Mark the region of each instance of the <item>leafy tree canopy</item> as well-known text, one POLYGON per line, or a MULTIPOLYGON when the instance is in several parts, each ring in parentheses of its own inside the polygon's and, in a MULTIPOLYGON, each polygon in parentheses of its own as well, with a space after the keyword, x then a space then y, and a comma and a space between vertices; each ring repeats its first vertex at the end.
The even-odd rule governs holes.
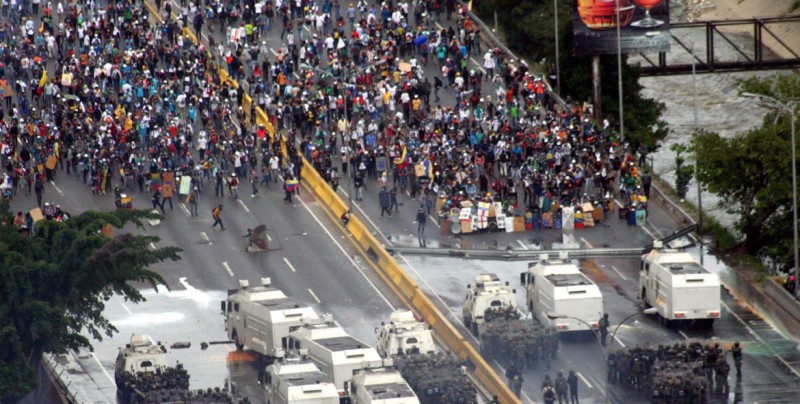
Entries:
MULTIPOLYGON (((554 63, 555 55, 554 4, 553 0, 481 0, 475 2, 475 10, 482 20, 489 22, 494 21, 494 12, 497 11, 498 25, 511 49, 519 55, 533 61, 542 62, 546 67, 554 63)), ((652 150, 668 135, 667 125, 660 119, 665 104, 641 96, 640 73, 639 67, 626 64, 627 56, 623 55, 623 107, 625 126, 625 137, 635 148, 644 143, 652 150)), ((579 101, 592 101, 591 57, 573 57, 574 49, 572 7, 571 1, 558 1, 558 21, 561 86, 561 95, 579 101)), ((601 101, 604 115, 611 123, 618 122, 619 113, 617 55, 601 56, 601 101)))
MULTIPOLYGON (((790 118, 785 111, 771 111, 766 115, 762 124, 758 127, 730 138, 723 138, 717 133, 701 131, 694 136, 691 149, 698 162, 697 179, 710 191, 721 196, 720 203, 730 214, 735 215, 737 229, 744 237, 740 246, 744 252, 755 255, 768 255, 776 258, 785 265, 791 265, 792 226, 791 143, 790 118)), ((767 78, 752 78, 738 82, 742 91, 771 96, 784 102, 800 98, 800 81, 794 76, 778 75, 767 78)))
POLYGON ((13 225, 12 215, 7 201, 0 201, 0 347, 0 402, 15 402, 36 387, 33 375, 35 365, 42 353, 62 353, 80 348, 92 348, 86 333, 97 341, 118 331, 102 314, 105 303, 116 293, 133 302, 145 301, 144 296, 129 282, 142 282, 154 287, 165 284, 161 276, 147 268, 151 265, 166 260, 178 260, 180 249, 176 247, 148 249, 149 243, 158 241, 158 237, 124 234, 108 237, 100 231, 107 224, 119 229, 129 222, 142 227, 141 219, 149 214, 145 211, 86 212, 72 217, 67 222, 43 221, 38 223, 36 235, 31 238, 19 233, 13 225))

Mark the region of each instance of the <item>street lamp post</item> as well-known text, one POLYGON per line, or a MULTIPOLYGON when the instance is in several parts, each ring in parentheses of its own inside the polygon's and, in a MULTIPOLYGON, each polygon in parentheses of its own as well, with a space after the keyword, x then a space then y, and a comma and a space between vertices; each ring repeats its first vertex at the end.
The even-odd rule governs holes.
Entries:
MULTIPOLYGON (((692 43, 690 51, 691 51, 692 73, 692 87, 693 109, 693 134, 696 134, 698 127, 698 110, 697 101, 696 70, 694 47, 694 43, 692 43)), ((700 251, 700 264, 703 265, 704 258, 702 233, 703 229, 702 185, 696 177, 695 179, 697 185, 698 217, 698 227, 701 237, 699 237, 700 251)), ((698 173, 698 167, 699 159, 695 157, 695 173, 698 173)))
POLYGON ((620 12, 634 9, 633 5, 620 8, 620 0, 616 0, 616 21, 617 47, 618 81, 618 98, 619 108, 620 140, 623 143, 625 139, 624 130, 624 117, 623 92, 622 69, 622 58, 621 35, 620 12))
POLYGON ((797 201, 797 170, 796 153, 795 130, 795 117, 798 100, 781 101, 773 97, 764 95, 745 92, 740 95, 749 98, 754 98, 760 101, 764 106, 790 115, 791 129, 791 148, 792 192, 793 230, 794 290, 794 296, 797 298, 800 294, 798 290, 800 279, 798 279, 798 265, 800 261, 798 258, 798 224, 797 201))
MULTIPOLYGON (((609 394, 608 371, 608 355, 603 344, 602 345, 601 337, 599 332, 595 332, 593 327, 584 321, 578 318, 552 312, 549 312, 545 315, 551 320, 560 318, 576 320, 585 325, 594 333, 603 355, 605 379, 604 387, 605 391, 604 394, 605 398, 604 399, 606 403, 610 403, 609 394)), ((653 314, 657 312, 657 309, 651 307, 639 312, 638 311, 624 318, 615 328, 611 336, 611 342, 613 342, 617 332, 622 324, 623 324, 628 320, 636 316, 643 314, 653 314)))
POLYGON ((556 79, 556 90, 558 95, 561 95, 560 86, 561 82, 560 75, 559 36, 558 13, 558 0, 553 0, 554 8, 554 26, 555 48, 555 57, 556 79))

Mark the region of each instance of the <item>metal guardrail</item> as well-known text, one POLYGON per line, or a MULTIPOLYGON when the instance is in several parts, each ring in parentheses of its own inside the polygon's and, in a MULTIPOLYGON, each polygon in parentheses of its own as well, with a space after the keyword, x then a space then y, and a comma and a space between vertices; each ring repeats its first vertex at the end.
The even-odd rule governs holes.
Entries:
MULTIPOLYGON (((653 249, 652 243, 644 247, 620 248, 563 249, 543 250, 504 250, 441 248, 403 247, 391 246, 384 249, 393 254, 407 254, 446 257, 455 257, 475 259, 515 261, 538 260, 544 255, 548 255, 546 259, 590 259, 613 258, 639 258, 653 249)), ((697 225, 691 225, 659 240, 663 244, 667 243, 690 234, 697 230, 697 225)))
POLYGON ((631 248, 605 249, 601 248, 584 250, 580 249, 540 250, 502 250, 448 249, 437 249, 414 247, 386 247, 386 250, 394 254, 410 254, 419 255, 494 260, 518 261, 539 260, 546 254, 548 259, 556 259, 560 258, 567 259, 612 258, 640 258, 643 252, 642 248, 631 248))
POLYGON ((696 226, 697 222, 696 219, 684 210, 681 206, 674 202, 671 198, 666 195, 662 189, 655 184, 652 184, 651 189, 655 191, 657 197, 660 202, 664 204, 666 208, 671 212, 669 213, 682 217, 684 223, 689 223, 696 226))

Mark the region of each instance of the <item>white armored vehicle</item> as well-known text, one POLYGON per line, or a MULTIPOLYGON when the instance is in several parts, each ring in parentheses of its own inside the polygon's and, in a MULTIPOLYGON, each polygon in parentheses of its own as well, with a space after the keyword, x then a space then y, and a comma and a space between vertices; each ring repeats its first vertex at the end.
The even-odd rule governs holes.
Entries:
POLYGON ((271 286, 271 278, 262 278, 259 286, 250 287, 248 281, 241 280, 239 289, 229 290, 227 300, 221 302, 221 308, 225 318, 225 327, 229 338, 235 342, 237 349, 241 349, 245 346, 264 356, 269 360, 283 357, 287 346, 288 336, 291 331, 300 327, 304 318, 311 319, 317 319, 318 315, 310 305, 287 296, 280 290, 271 286))
POLYGON ((267 367, 265 376, 264 385, 267 390, 267 403, 272 404, 339 404, 340 396, 335 386, 329 382, 328 376, 319 370, 313 361, 306 358, 287 358, 275 362, 267 367))
POLYGON ((546 253, 538 262, 529 264, 529 270, 521 276, 526 289, 526 304, 531 313, 543 324, 552 326, 559 331, 585 331, 590 330, 587 324, 598 328, 598 320, 603 312, 603 298, 599 287, 580 271, 578 266, 566 260, 548 260, 546 253), (550 319, 547 313, 557 313, 559 318, 550 319))
POLYGON ((366 368, 357 372, 353 377, 351 388, 351 396, 353 404, 420 404, 420 401, 409 385, 397 369, 396 369, 389 364, 385 367, 371 368, 366 368))
POLYGON ((674 250, 662 249, 661 242, 656 242, 653 249, 648 254, 643 255, 640 270, 639 295, 646 305, 656 308, 660 316, 667 325, 671 322, 677 320, 690 320, 701 321, 707 325, 712 325, 714 320, 720 317, 721 309, 721 296, 719 275, 710 273, 697 263, 689 253, 674 250))
POLYGON ((168 367, 167 354, 167 348, 163 345, 155 343, 150 336, 143 334, 133 334, 125 348, 120 348, 115 363, 115 382, 121 386, 121 378, 124 372, 129 372, 134 375, 142 373, 147 374, 153 374, 160 373, 168 367))
POLYGON ((307 352, 309 356, 329 378, 340 392, 344 392, 348 390, 346 386, 352 379, 354 371, 368 367, 382 366, 381 357, 375 349, 351 336, 334 321, 330 315, 325 315, 319 319, 304 319, 302 325, 296 330, 290 333, 288 340, 288 350, 307 352))
POLYGON ((423 322, 418 320, 410 310, 399 310, 394 312, 390 315, 389 324, 382 323, 380 327, 376 328, 377 338, 377 343, 376 347, 378 352, 382 357, 387 358, 395 354, 428 353, 435 353, 435 347, 431 327, 423 322))
POLYGON ((475 281, 475 286, 468 285, 468 289, 463 306, 463 318, 465 327, 472 330, 473 334, 478 335, 479 325, 487 321, 486 315, 502 315, 502 313, 506 313, 518 315, 518 311, 515 290, 510 289, 507 282, 503 284, 495 273, 484 273, 476 276, 475 281))

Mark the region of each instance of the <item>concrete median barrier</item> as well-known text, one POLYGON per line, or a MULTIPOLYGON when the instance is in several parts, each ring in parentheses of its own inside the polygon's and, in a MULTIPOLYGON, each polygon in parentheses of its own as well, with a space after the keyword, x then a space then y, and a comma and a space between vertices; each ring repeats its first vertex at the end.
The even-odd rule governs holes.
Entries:
MULTIPOLYGON (((348 224, 347 229, 352 235, 353 244, 371 264, 370 265, 387 284, 407 305, 415 309, 432 327, 436 333, 445 343, 448 349, 468 361, 474 366, 473 373, 476 379, 493 394, 497 396, 500 403, 516 403, 521 402, 507 386, 503 379, 499 377, 472 345, 468 343, 455 327, 448 321, 446 316, 439 310, 358 218, 354 216, 348 224)), ((346 203, 324 180, 304 157, 301 178, 307 188, 313 192, 316 199, 335 217, 340 217, 348 208, 346 203)), ((277 134, 268 116, 260 107, 255 107, 255 124, 265 127, 269 137, 274 140, 277 134)), ((218 67, 217 73, 221 83, 238 89, 239 84, 230 78, 226 68, 218 67)), ((186 38, 197 44, 198 38, 189 28, 184 28, 183 32, 186 38)), ((144 4, 160 22, 161 18, 151 5, 144 4)), ((250 96, 245 94, 242 104, 248 107, 252 102, 250 96)), ((285 138, 280 138, 284 157, 287 153, 285 138)), ((214 55, 209 52, 211 59, 215 60, 214 55)), ((249 119, 249 107, 245 112, 249 119)))

